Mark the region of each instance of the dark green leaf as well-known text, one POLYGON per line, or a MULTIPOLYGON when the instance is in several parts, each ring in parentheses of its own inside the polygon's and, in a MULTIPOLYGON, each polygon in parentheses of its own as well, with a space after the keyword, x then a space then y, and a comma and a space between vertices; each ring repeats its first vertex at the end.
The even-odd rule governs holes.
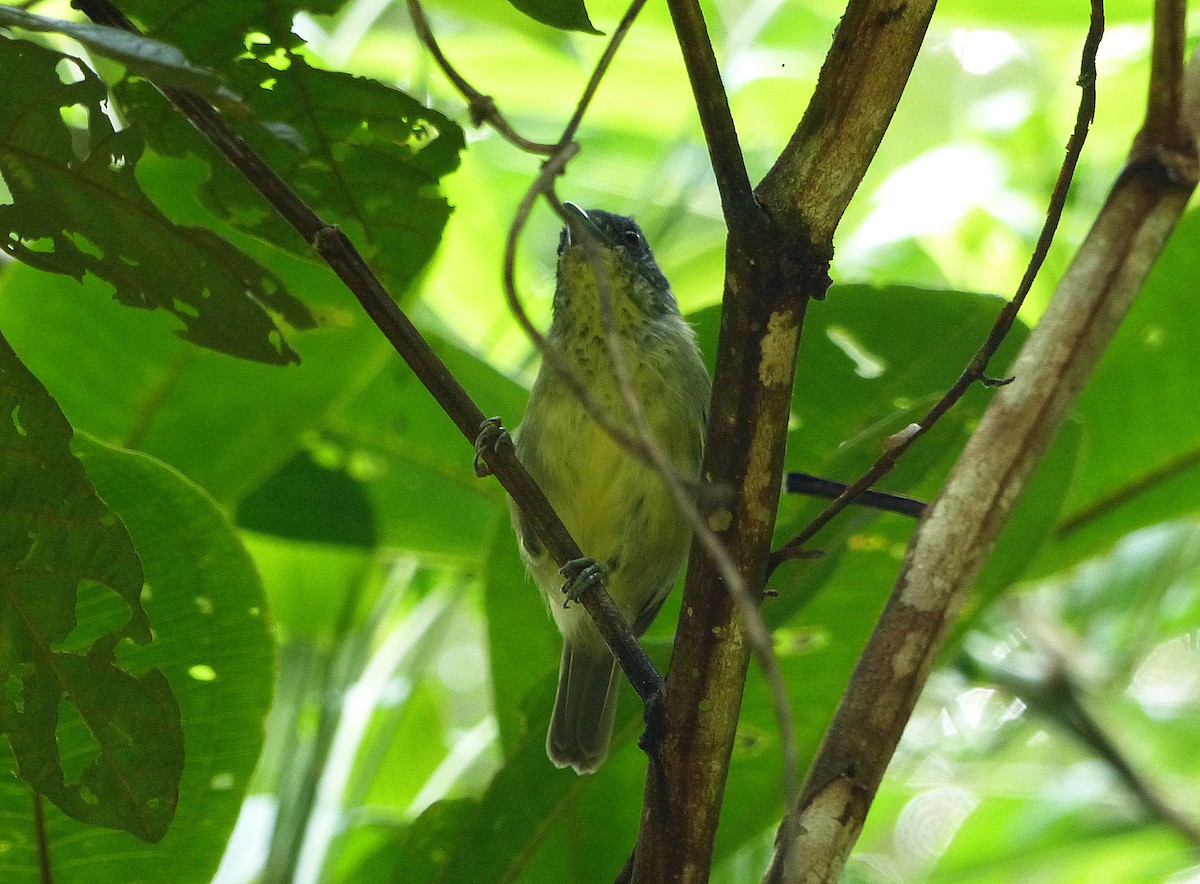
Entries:
POLYGON ((558 29, 580 31, 591 34, 601 34, 591 22, 583 0, 508 0, 514 7, 534 20, 558 29))
MULTIPOLYGON (((169 468, 147 456, 113 449, 77 436, 75 445, 91 480, 128 527, 142 559, 147 587, 142 601, 155 630, 154 642, 144 646, 119 645, 118 661, 134 672, 162 672, 178 700, 186 749, 175 820, 159 844, 137 844, 122 833, 84 826, 50 809, 47 819, 48 846, 54 880, 73 884, 107 884, 114 881, 170 881, 174 884, 206 884, 211 881, 235 822, 263 740, 263 727, 274 679, 274 647, 259 577, 228 520, 202 491, 169 468)), ((34 884, 40 880, 28 808, 28 790, 13 782, 0 784, 0 840, 20 847, 0 853, 0 877, 15 884, 34 884)), ((80 595, 78 624, 71 642, 102 630, 122 613, 113 594, 91 591, 80 595)), ((58 730, 65 760, 86 749, 86 734, 75 724, 58 730)))
POLYGON ((242 55, 246 50, 248 40, 261 51, 297 47, 302 41, 292 33, 291 26, 296 13, 304 10, 316 14, 332 14, 345 4, 345 0, 287 0, 277 3, 269 0, 139 0, 122 0, 119 7, 138 23, 148 35, 181 48, 193 59, 216 66, 242 55))
POLYGON ((103 106, 109 97, 103 83, 82 62, 29 43, 0 38, 0 61, 11 86, 9 99, 0 104, 0 174, 12 200, 0 206, 0 233, 7 253, 37 268, 82 279, 88 273, 113 284, 116 299, 129 306, 168 310, 185 324, 180 334, 194 344, 260 361, 281 364, 296 359, 267 308, 280 312, 296 328, 314 324, 306 307, 288 294, 277 277, 206 228, 179 226, 164 216, 144 194, 134 174, 144 146, 136 129, 115 130, 103 106), (75 131, 63 123, 62 112, 83 113, 87 128, 75 131))
POLYGON ((142 569, 125 526, 97 495, 69 448, 72 430, 54 402, 0 336, 0 412, 6 417, 0 436, 0 496, 7 504, 0 527, 0 650, 0 673, 6 689, 0 701, 0 728, 8 735, 20 777, 78 821, 123 829, 147 841, 161 840, 174 814, 183 759, 183 741, 177 704, 165 677, 155 669, 136 675, 118 665, 113 651, 123 638, 145 644, 151 640, 150 623, 141 603, 142 569), (99 594, 118 597, 119 615, 81 647, 67 641, 77 626, 77 600, 99 594), (62 754, 63 726, 75 727, 82 738, 73 757, 62 754))
POLYGON ((377 541, 374 519, 363 485, 344 470, 327 467, 316 462, 309 450, 301 450, 240 503, 237 510, 237 523, 247 529, 294 539, 374 548, 377 541))
MULTIPOLYGON (((255 59, 242 59, 229 69, 231 84, 255 114, 251 120, 233 114, 229 118, 260 155, 324 219, 343 227, 396 296, 406 290, 433 254, 451 209, 437 188, 440 179, 457 167, 465 139, 459 125, 400 91, 373 80, 314 68, 297 55, 271 64, 255 59)), ((126 82, 115 90, 126 111, 145 126, 152 147, 169 155, 197 154, 209 164, 211 178, 201 189, 201 199, 213 213, 237 227, 307 258, 311 250, 254 189, 144 82, 126 82)))
POLYGON ((223 78, 212 70, 192 64, 178 48, 151 39, 114 28, 87 23, 72 22, 44 17, 6 6, 0 6, 0 26, 16 27, 24 30, 65 34, 100 54, 121 62, 133 71, 151 78, 160 85, 178 87, 209 95, 216 93, 223 84, 223 78))

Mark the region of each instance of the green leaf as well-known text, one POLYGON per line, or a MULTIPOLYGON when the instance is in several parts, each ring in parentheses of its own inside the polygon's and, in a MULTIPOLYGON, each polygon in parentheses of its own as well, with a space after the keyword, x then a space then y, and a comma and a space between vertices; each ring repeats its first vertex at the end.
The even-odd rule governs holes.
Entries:
MULTIPOLYGON (((75 446, 91 480, 127 526, 143 562, 146 581, 143 603, 155 630, 154 641, 145 646, 119 645, 118 661, 133 672, 161 671, 178 700, 186 749, 174 822, 158 844, 138 844, 122 833, 82 825, 50 809, 47 818, 48 851, 55 880, 69 884, 106 884, 113 881, 170 881, 174 884, 208 884, 219 864, 260 751, 275 673, 273 640, 262 590, 256 572, 228 519, 208 496, 173 470, 148 456, 114 449, 77 436, 75 446)), ((29 793, 17 782, 0 783, 0 841, 14 846, 0 854, 0 877, 15 884, 33 884, 41 880, 29 813, 29 793)), ((112 593, 81 593, 76 637, 97 632, 122 612, 112 593)), ((77 726, 58 731, 65 759, 78 755, 85 736, 77 726)))
MULTIPOLYGON (((457 167, 465 139, 460 126, 402 92, 373 80, 314 68, 298 55, 266 62, 245 58, 229 68, 231 85, 253 112, 252 118, 230 115, 229 120, 268 163, 322 218, 343 228, 396 296, 407 289, 435 251, 451 209, 438 190, 439 180, 457 167)), ((244 231, 309 259, 312 251, 248 183, 144 82, 125 82, 114 90, 126 111, 145 126, 152 147, 170 156, 194 154, 208 162, 211 177, 201 188, 201 200, 215 215, 244 231)))
POLYGON ((87 23, 72 22, 44 17, 7 6, 0 6, 0 26, 14 27, 30 31, 65 34, 98 53, 122 63, 133 71, 151 78, 158 84, 186 89, 206 95, 214 95, 223 86, 223 78, 212 70, 192 64, 178 48, 115 28, 87 23))
MULTIPOLYGON (((902 286, 882 287, 833 286, 826 301, 810 305, 801 344, 785 466, 841 481, 853 481, 882 454, 884 438, 920 418, 953 383, 987 335, 1003 302, 997 298, 973 293, 927 290, 902 286)), ((816 561, 787 564, 777 570, 770 585, 781 593, 763 607, 771 621, 780 625, 806 605, 838 572, 848 577, 861 567, 861 579, 837 590, 861 594, 866 591, 881 602, 894 578, 915 523, 911 518, 854 506, 816 536, 809 546, 827 553, 816 561)), ((878 487, 932 500, 994 392, 978 386, 971 388, 950 413, 909 451, 878 487)), ((781 502, 776 531, 777 545, 795 535, 827 502, 788 494, 781 502)), ((992 372, 1001 374, 1028 332, 1020 325, 1015 327, 991 365, 992 372)), ((715 347, 716 310, 697 314, 702 344, 715 347)), ((848 624, 822 617, 816 621, 840 634, 848 624)), ((855 622, 855 629, 868 630, 871 622, 855 622)))
POLYGON ((1192 282, 1200 272, 1200 255, 1194 246, 1200 236, 1200 212, 1192 211, 1181 222, 1079 400, 1075 413, 1083 428, 1083 445, 1071 492, 1051 542, 1044 547, 1036 565, 1038 574, 1047 574, 1104 551, 1126 533, 1158 522, 1200 512, 1200 388, 1195 381, 1195 341, 1200 338, 1200 317, 1195 309, 1192 282))
POLYGON ((561 30, 574 30, 597 35, 602 33, 593 26, 583 0, 508 0, 514 7, 534 20, 561 30))
POLYGON ((183 759, 183 739, 175 697, 162 673, 154 669, 139 675, 119 666, 113 651, 123 638, 146 644, 151 638, 149 618, 141 603, 142 569, 125 526, 99 497, 70 450, 71 429, 55 403, 0 336, 0 413, 5 414, 0 462, 0 498, 8 502, 0 528, 0 651, 0 672, 6 691, 0 702, 0 729, 8 735, 20 777, 77 821, 123 829, 147 841, 161 840, 174 814, 183 759), (69 640, 77 626, 77 607, 100 593, 120 611, 85 642, 69 640), (68 738, 64 727, 77 733, 73 754, 61 751, 68 738))
POLYGON ((310 450, 302 450, 239 503, 236 522, 243 528, 293 539, 371 548, 377 544, 376 526, 364 486, 345 471, 318 463, 310 450))
POLYGON ((134 174, 144 147, 135 127, 116 132, 104 108, 109 95, 103 83, 81 61, 29 43, 0 38, 0 57, 13 98, 0 105, 0 175, 12 198, 0 207, 0 233, 7 253, 41 270, 69 275, 80 281, 89 273, 113 285, 116 299, 131 307, 168 310, 185 324, 180 336, 201 346, 268 363, 279 364, 297 360, 268 310, 277 311, 294 327, 311 327, 314 321, 307 308, 288 293, 278 278, 208 229, 175 225, 145 196, 134 174), (64 125, 63 113, 82 114, 87 120, 81 131, 64 125))
POLYGON ((285 267, 289 285, 304 286, 309 299, 322 304, 326 326, 295 334, 294 342, 303 364, 283 370, 194 348, 166 333, 167 317, 125 310, 103 297, 102 284, 86 278, 81 291, 69 280, 41 275, 21 265, 9 265, 0 280, 0 323, 18 351, 59 402, 74 426, 113 444, 144 451, 174 466, 230 508, 300 450, 303 435, 319 425, 334 407, 377 374, 391 350, 363 313, 351 310, 336 281, 308 263, 295 262, 304 272, 295 274, 285 267))
POLYGON ((293 48, 302 42, 291 31, 292 20, 302 10, 319 15, 334 14, 347 0, 287 0, 277 3, 272 0, 169 0, 121 0, 121 10, 134 18, 148 35, 181 48, 193 59, 216 66, 240 56, 246 51, 248 39, 255 46, 293 48))

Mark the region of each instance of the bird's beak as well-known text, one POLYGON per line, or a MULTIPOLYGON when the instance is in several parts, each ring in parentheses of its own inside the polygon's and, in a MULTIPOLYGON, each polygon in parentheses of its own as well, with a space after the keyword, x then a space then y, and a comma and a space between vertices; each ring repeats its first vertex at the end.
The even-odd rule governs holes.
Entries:
POLYGON ((562 247, 571 246, 576 242, 581 242, 584 236, 590 235, 594 238, 599 237, 599 230, 588 216, 586 212, 576 204, 566 201, 563 206, 566 219, 566 223, 563 233, 562 247))

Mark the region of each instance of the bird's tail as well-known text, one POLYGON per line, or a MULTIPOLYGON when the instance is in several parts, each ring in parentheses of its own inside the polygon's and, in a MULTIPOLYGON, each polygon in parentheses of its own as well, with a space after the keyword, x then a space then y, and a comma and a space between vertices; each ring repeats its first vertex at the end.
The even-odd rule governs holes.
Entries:
POLYGON ((559 767, 573 767, 578 774, 593 773, 607 757, 613 728, 619 684, 619 671, 615 658, 603 644, 567 637, 564 642, 556 700, 547 738, 547 755, 559 767))

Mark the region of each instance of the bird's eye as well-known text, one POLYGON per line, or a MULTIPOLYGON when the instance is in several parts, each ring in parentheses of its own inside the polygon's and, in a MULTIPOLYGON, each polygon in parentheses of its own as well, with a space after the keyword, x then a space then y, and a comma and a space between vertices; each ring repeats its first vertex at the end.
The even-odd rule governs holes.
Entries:
POLYGON ((634 248, 640 247, 643 241, 640 233, 637 230, 629 229, 624 232, 624 238, 627 245, 634 248))

